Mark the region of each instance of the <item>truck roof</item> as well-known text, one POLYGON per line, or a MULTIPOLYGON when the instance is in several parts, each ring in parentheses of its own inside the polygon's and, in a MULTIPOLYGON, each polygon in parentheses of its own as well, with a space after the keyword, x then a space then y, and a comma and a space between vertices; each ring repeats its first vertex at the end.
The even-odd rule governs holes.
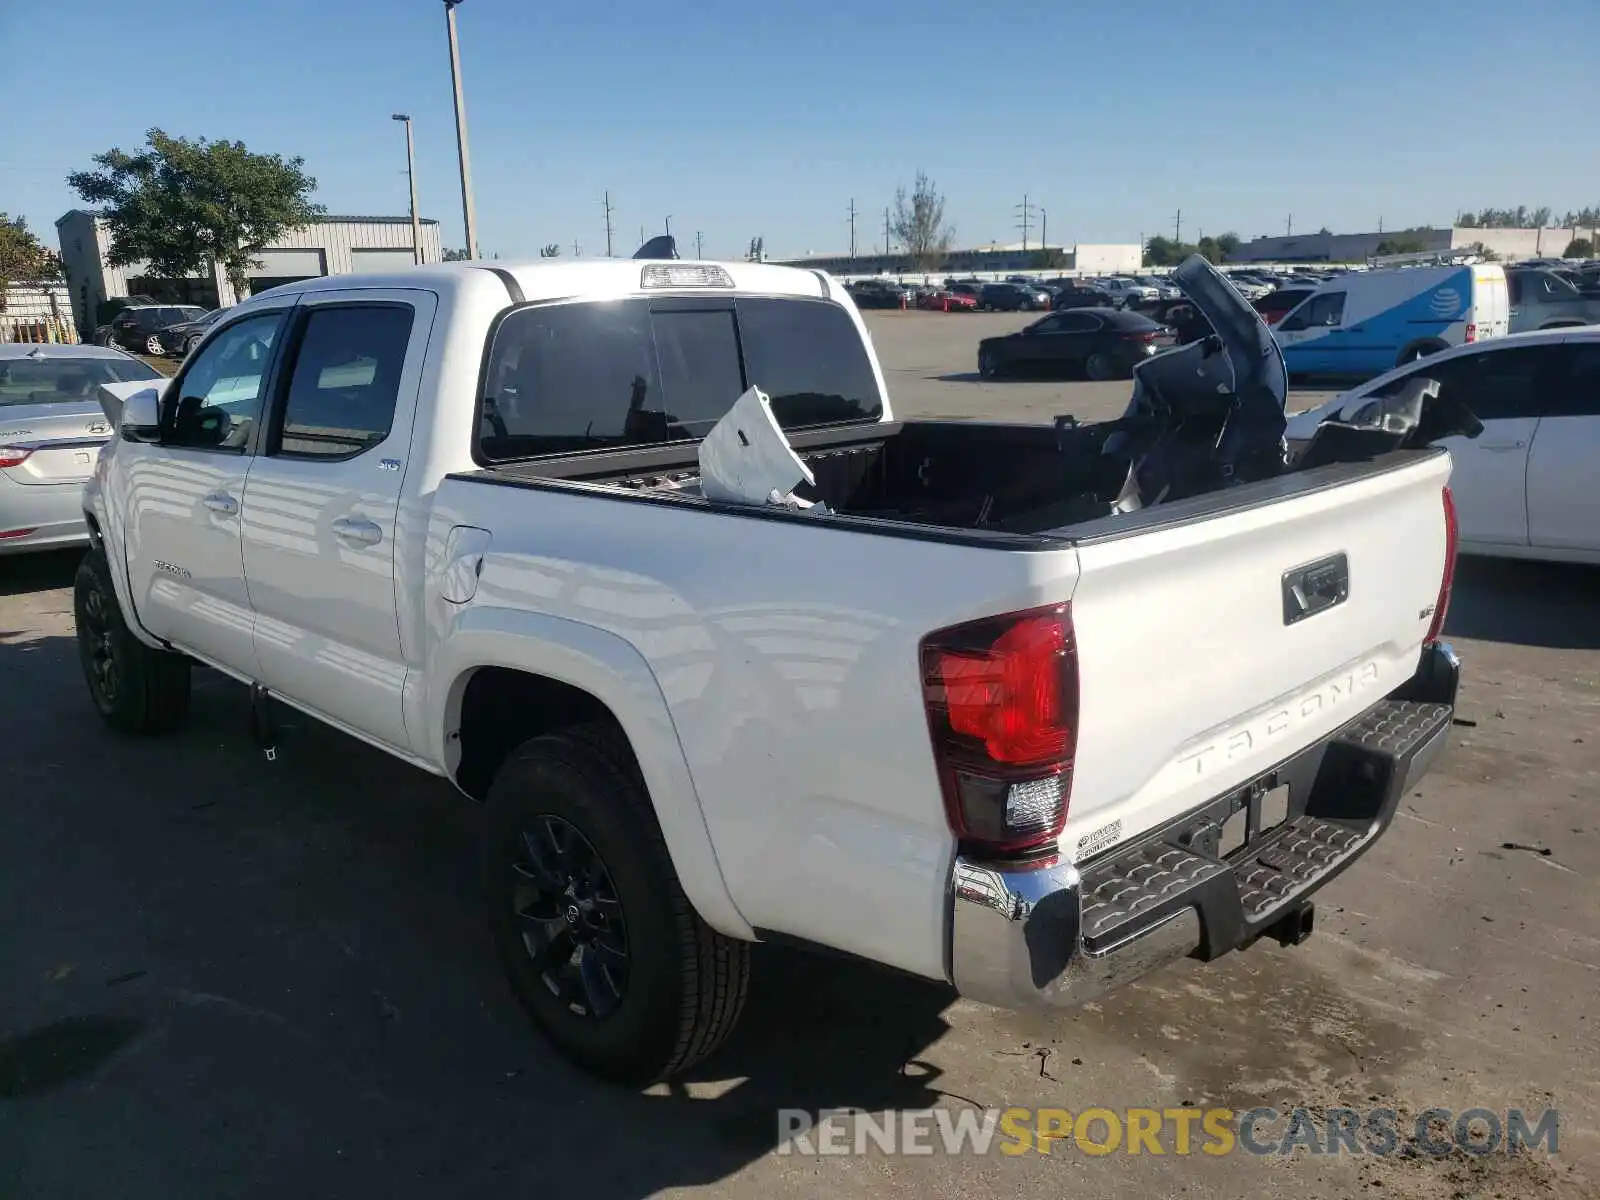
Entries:
POLYGON ((284 285, 257 294, 262 295, 360 288, 391 288, 426 287, 442 294, 479 287, 487 274, 498 276, 511 292, 514 284, 524 301, 535 301, 574 296, 597 297, 648 294, 652 291, 728 292, 727 286, 665 284, 653 289, 642 286, 646 267, 717 267, 732 279, 735 292, 836 298, 844 294, 843 285, 817 270, 748 262, 714 262, 710 260, 659 260, 623 258, 592 259, 541 259, 519 262, 456 262, 412 267, 390 272, 326 276, 284 285))

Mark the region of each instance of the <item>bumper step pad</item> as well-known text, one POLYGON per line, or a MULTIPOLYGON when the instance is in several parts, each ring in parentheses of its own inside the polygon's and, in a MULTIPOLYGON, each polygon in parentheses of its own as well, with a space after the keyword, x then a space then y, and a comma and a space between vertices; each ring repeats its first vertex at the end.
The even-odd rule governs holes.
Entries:
POLYGON ((1425 747, 1442 745, 1441 733, 1449 726, 1454 710, 1450 705, 1409 701, 1385 701, 1333 735, 1327 746, 1334 788, 1362 787, 1371 799, 1366 814, 1337 819, 1300 812, 1225 862, 1177 843, 1186 840, 1183 826, 1169 827, 1162 835, 1083 867, 1081 937, 1090 953, 1101 953, 1135 937, 1183 907, 1197 907, 1212 937, 1223 932, 1210 926, 1236 927, 1235 933, 1215 938, 1219 948, 1255 930, 1360 852, 1381 830, 1382 799, 1400 782, 1409 782, 1413 758, 1425 747))

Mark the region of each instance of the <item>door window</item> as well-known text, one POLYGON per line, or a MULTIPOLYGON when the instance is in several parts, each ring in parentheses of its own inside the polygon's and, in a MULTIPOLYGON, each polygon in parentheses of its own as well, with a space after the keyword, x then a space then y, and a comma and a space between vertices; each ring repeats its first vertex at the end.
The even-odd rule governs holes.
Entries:
POLYGON ((284 314, 271 313, 247 318, 223 330, 187 366, 174 383, 170 395, 178 397, 164 412, 163 445, 242 454, 261 413, 267 374, 284 314))
POLYGON ((1548 346, 1485 350, 1479 353, 1459 355, 1432 365, 1425 361, 1419 368, 1373 392, 1373 396, 1385 398, 1396 395, 1413 379, 1429 378, 1439 383, 1441 397, 1447 396, 1462 403, 1482 421, 1541 416, 1538 378, 1561 347, 1552 343, 1548 346))
POLYGON ((1062 315, 1060 325, 1051 332, 1060 333, 1081 333, 1097 331, 1101 328, 1102 323, 1098 318, 1086 313, 1073 312, 1062 315))
POLYGON ((356 456, 386 440, 391 430, 413 321, 413 310, 405 304, 315 307, 308 316, 294 358, 277 452, 285 456, 341 459, 356 456))
POLYGON ((1279 325, 1279 329, 1286 332, 1292 332, 1315 328, 1323 328, 1340 325, 1342 319, 1346 293, 1341 291, 1323 293, 1312 296, 1289 314, 1279 325))
POLYGON ((1544 415, 1565 417, 1576 416, 1600 418, 1600 342, 1568 344, 1569 365, 1560 382, 1547 391, 1544 415))

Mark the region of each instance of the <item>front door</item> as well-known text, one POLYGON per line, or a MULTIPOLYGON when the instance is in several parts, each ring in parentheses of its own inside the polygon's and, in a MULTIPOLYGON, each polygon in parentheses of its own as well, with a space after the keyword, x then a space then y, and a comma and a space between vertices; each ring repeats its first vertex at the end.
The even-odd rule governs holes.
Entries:
POLYGON ((319 292, 302 299, 286 347, 281 409, 257 460, 244 520, 244 564, 256 613, 255 645, 261 680, 267 687, 337 722, 401 750, 410 749, 401 709, 406 666, 399 630, 395 580, 399 502, 409 460, 413 418, 436 302, 433 294, 406 289, 319 292))
POLYGON ((1595 486, 1600 474, 1600 341, 1567 342, 1568 361, 1559 382, 1544 392, 1544 411, 1530 452, 1527 494, 1530 542, 1537 547, 1600 553, 1600 489, 1595 486))
POLYGON ((1315 293, 1293 310, 1272 330, 1282 352, 1287 370, 1296 373, 1336 373, 1350 368, 1341 360, 1340 339, 1348 339, 1341 327, 1345 304, 1345 294, 1342 290, 1315 293))
POLYGON ((127 521, 124 540, 132 599, 144 628, 201 658, 217 662, 247 676, 253 673, 252 610, 241 563, 240 524, 264 401, 276 363, 290 306, 257 310, 232 322, 181 370, 165 394, 160 445, 143 446, 129 473, 127 521))

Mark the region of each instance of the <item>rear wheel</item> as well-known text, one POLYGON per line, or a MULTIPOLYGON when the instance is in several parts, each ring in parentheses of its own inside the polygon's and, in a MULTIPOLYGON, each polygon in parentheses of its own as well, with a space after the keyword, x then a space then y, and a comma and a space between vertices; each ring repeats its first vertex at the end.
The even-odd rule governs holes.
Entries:
POLYGON ((164 353, 164 347, 160 338, 153 334, 147 337, 145 344, 145 349, 147 354, 153 356, 159 356, 164 353))
POLYGON ((190 700, 190 661, 182 655, 148 647, 131 633, 121 613, 111 580, 104 550, 97 546, 88 551, 78 569, 74 591, 74 610, 80 659, 91 698, 105 723, 123 733, 146 735, 166 733, 177 729, 186 718, 190 700))
POLYGON ((742 1012, 748 985, 749 946, 707 927, 685 897, 637 769, 620 737, 602 726, 586 726, 529 740, 509 758, 490 789, 485 827, 485 867, 491 929, 510 983, 528 1013, 561 1054, 595 1075, 638 1086, 679 1073, 720 1046, 742 1012))
POLYGON ((1107 381, 1112 379, 1118 374, 1115 362, 1111 356, 1103 352, 1096 352, 1089 355, 1085 362, 1085 372, 1089 379, 1095 381, 1107 381))

